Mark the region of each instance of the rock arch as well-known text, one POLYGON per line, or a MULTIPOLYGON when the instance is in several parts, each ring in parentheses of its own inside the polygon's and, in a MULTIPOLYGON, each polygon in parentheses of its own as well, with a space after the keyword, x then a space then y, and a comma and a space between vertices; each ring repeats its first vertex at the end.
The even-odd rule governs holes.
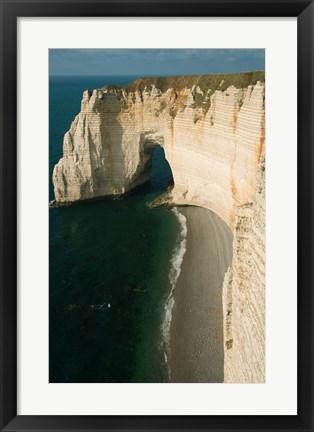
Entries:
POLYGON ((57 202, 69 202, 97 197, 122 194, 149 180, 149 162, 153 145, 158 144, 162 146, 174 177, 174 188, 160 204, 167 205, 197 205, 213 210, 233 229, 236 208, 250 201, 254 191, 259 161, 264 148, 264 83, 258 81, 255 85, 251 85, 246 88, 238 88, 232 85, 223 91, 202 90, 198 87, 160 90, 154 86, 127 91, 123 88, 107 88, 84 92, 80 112, 73 122, 64 139, 63 156, 55 167, 53 174, 54 191, 57 202))

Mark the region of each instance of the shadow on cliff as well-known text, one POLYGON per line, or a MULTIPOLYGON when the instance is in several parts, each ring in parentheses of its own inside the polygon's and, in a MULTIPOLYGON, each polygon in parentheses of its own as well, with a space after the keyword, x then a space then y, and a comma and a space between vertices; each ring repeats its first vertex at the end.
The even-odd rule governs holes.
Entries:
POLYGON ((153 199, 166 192, 169 187, 173 186, 174 182, 172 171, 170 165, 165 157, 165 153, 163 148, 158 144, 145 150, 150 153, 150 159, 148 167, 150 171, 150 176, 147 182, 135 188, 125 195, 131 196, 140 195, 149 195, 150 199, 153 199))

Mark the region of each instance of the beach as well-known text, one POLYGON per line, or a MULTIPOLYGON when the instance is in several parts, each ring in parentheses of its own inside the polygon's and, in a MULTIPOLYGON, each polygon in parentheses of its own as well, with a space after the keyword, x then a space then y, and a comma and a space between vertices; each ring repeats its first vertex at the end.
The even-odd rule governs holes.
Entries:
POLYGON ((216 383, 223 382, 224 359, 223 340, 222 288, 225 273, 232 260, 232 233, 228 226, 214 213, 209 210, 198 207, 179 207, 178 211, 186 217, 187 229, 186 250, 183 260, 180 274, 173 292, 174 301, 170 331, 170 349, 168 362, 170 371, 170 381, 179 383, 198 382, 207 382, 216 383))

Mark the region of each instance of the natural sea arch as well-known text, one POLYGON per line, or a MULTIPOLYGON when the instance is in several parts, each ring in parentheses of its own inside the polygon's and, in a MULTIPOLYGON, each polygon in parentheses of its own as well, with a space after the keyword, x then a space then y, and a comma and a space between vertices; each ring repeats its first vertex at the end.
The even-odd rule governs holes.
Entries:
POLYGON ((144 167, 144 171, 149 170, 149 178, 152 189, 156 192, 163 192, 174 185, 174 178, 171 166, 166 156, 164 141, 164 137, 160 134, 151 132, 141 134, 140 141, 140 153, 142 164, 144 167))

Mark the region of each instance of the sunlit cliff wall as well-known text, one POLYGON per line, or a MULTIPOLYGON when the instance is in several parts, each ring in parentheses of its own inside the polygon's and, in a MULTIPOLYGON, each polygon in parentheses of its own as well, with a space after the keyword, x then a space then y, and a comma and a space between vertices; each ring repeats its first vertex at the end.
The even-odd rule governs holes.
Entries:
POLYGON ((143 79, 121 88, 110 86, 100 89, 84 92, 80 111, 64 138, 63 157, 55 167, 53 174, 55 197, 58 202, 69 202, 108 195, 122 194, 147 180, 149 176, 149 165, 152 147, 157 143, 164 147, 166 157, 171 167, 174 179, 174 187, 166 201, 181 204, 199 205, 214 210, 232 229, 236 207, 248 201, 254 189, 256 172, 264 142, 264 93, 263 72, 233 75, 213 75, 175 78, 143 79))
POLYGON ((223 288, 224 340, 225 345, 224 382, 253 382, 258 383, 265 382, 265 240, 265 160, 263 155, 257 174, 257 180, 254 193, 250 201, 236 209, 233 249, 233 258, 231 266, 226 273, 223 288))

